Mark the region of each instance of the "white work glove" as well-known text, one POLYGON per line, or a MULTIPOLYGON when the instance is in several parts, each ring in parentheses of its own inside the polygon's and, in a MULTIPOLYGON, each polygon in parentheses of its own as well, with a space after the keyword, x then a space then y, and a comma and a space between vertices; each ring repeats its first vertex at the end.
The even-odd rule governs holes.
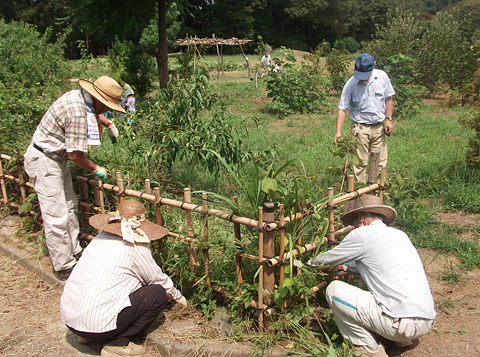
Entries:
POLYGON ((98 165, 96 165, 96 170, 92 172, 95 176, 100 177, 100 178, 102 181, 106 181, 107 177, 107 174, 106 169, 98 165))
POLYGON ((110 137, 112 144, 115 144, 119 135, 118 129, 116 128, 115 124, 111 121, 109 121, 109 125, 107 128, 109 137, 110 137))
POLYGON ((398 330, 399 334, 403 334, 404 336, 408 338, 412 338, 420 328, 418 325, 417 321, 411 318, 401 318, 399 323, 398 330))
POLYGON ((187 308, 188 304, 188 302, 184 296, 183 296, 179 299, 174 301, 177 301, 175 302, 181 305, 185 308, 187 308))
POLYGON ((317 268, 318 266, 315 261, 314 259, 309 259, 306 263, 305 265, 308 267, 313 268, 317 268))

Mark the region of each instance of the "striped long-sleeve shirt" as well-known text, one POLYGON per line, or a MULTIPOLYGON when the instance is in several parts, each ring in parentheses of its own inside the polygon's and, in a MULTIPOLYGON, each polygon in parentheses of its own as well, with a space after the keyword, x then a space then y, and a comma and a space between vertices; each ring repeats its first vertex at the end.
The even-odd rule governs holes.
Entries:
POLYGON ((330 266, 342 264, 347 267, 347 271, 359 273, 378 303, 386 314, 394 318, 415 317, 429 319, 434 319, 436 315, 434 308, 434 302, 421 260, 415 248, 406 234, 400 230, 388 227, 381 220, 375 220, 367 226, 362 226, 350 232, 340 244, 332 249, 315 257, 315 263, 330 266))
POLYGON ((85 250, 65 285, 61 301, 61 314, 62 322, 78 331, 94 333, 101 333, 116 329, 117 314, 123 309, 130 306, 129 295, 143 286, 154 284, 160 284, 175 301, 183 296, 174 286, 172 281, 154 261, 148 244, 142 243, 131 244, 118 236, 103 232, 93 239, 85 250))

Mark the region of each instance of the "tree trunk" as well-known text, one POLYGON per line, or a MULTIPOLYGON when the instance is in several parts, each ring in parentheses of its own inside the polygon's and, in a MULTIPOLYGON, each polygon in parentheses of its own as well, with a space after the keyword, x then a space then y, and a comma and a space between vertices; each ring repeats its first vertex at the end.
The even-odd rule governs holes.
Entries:
POLYGON ((166 0, 158 0, 159 18, 158 23, 158 27, 159 43, 158 48, 156 56, 157 63, 160 88, 167 88, 168 70, 167 42, 166 33, 166 0))

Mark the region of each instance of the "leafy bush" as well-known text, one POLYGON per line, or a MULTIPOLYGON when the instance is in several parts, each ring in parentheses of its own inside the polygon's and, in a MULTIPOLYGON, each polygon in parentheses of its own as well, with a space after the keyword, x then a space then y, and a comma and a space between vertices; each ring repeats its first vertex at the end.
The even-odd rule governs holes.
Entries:
POLYGON ((393 86, 394 86, 396 94, 393 98, 395 102, 395 113, 401 117, 416 115, 423 103, 420 97, 420 94, 427 92, 427 88, 414 84, 414 60, 410 57, 399 54, 387 58, 388 64, 384 68, 389 74, 393 86))
POLYGON ((67 64, 62 55, 64 46, 64 35, 59 36, 55 43, 49 43, 52 32, 50 28, 43 35, 39 34, 34 26, 14 21, 7 23, 2 19, 0 23, 0 74, 0 115, 2 119, 0 123, 0 132, 2 132, 2 145, 9 150, 19 146, 24 141, 28 140, 40 119, 48 108, 69 86, 68 79, 70 75, 67 64))
POLYGON ((346 82, 347 71, 349 63, 345 54, 340 51, 336 49, 333 49, 326 59, 327 70, 330 74, 330 87, 335 90, 341 91, 343 87, 346 82))
POLYGON ((284 116, 289 114, 300 113, 318 113, 322 111, 323 107, 327 105, 327 100, 324 93, 321 90, 322 81, 319 77, 310 73, 302 66, 297 66, 295 57, 290 49, 283 48, 277 53, 278 58, 274 58, 276 63, 283 63, 281 57, 293 63, 286 63, 280 71, 274 72, 267 76, 267 96, 274 100, 268 106, 273 112, 284 116))
POLYGON ((366 52, 370 53, 375 59, 377 68, 383 68, 388 62, 388 58, 395 54, 401 54, 416 59, 416 49, 414 46, 417 40, 420 38, 422 30, 414 15, 409 11, 398 10, 388 12, 385 26, 378 26, 373 40, 364 44, 366 52))
POLYGON ((339 40, 335 40, 333 48, 337 50, 337 51, 344 52, 346 51, 346 47, 345 43, 343 39, 337 39, 339 40))
POLYGON ((241 139, 234 135, 236 125, 235 118, 229 114, 228 110, 221 105, 209 85, 207 76, 200 72, 184 81, 172 81, 168 89, 160 92, 157 102, 152 106, 150 110, 144 113, 145 127, 149 129, 144 132, 145 137, 156 149, 156 157, 151 158, 153 162, 161 163, 170 169, 175 160, 184 160, 190 164, 198 164, 204 166, 211 172, 217 171, 217 158, 211 151, 219 153, 227 162, 232 163, 238 162, 241 157, 241 139))
POLYGON ((356 52, 360 49, 360 45, 355 38, 351 37, 347 37, 343 39, 343 41, 345 45, 345 49, 350 53, 354 53, 356 52))
POLYGON ((479 66, 477 59, 479 54, 475 52, 473 46, 473 30, 470 16, 466 16, 461 20, 457 20, 458 13, 442 13, 437 14, 433 20, 431 25, 416 46, 418 53, 416 60, 416 81, 427 88, 432 93, 444 91, 447 87, 453 90, 459 89, 462 93, 467 84, 470 82, 479 66))

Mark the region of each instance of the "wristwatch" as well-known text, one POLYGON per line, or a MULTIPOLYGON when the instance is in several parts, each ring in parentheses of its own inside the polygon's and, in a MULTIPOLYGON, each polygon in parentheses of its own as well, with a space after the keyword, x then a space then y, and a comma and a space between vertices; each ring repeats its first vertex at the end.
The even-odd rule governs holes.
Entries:
POLYGON ((392 117, 386 117, 385 119, 392 121, 393 120, 392 117))

